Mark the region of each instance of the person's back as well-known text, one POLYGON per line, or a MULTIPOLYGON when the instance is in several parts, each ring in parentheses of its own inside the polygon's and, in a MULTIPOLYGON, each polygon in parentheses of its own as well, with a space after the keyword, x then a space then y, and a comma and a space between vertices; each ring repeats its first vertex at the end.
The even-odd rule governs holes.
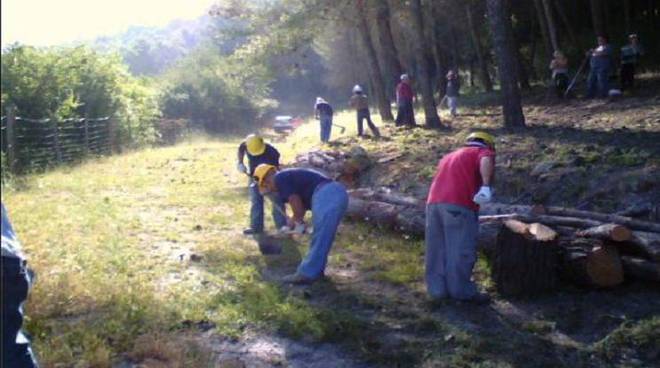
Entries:
POLYGON ((368 99, 366 95, 360 93, 360 94, 357 93, 352 95, 349 101, 351 106, 357 110, 361 110, 368 109, 369 105, 368 104, 368 99))
POLYGON ((329 103, 328 103, 324 101, 323 102, 317 103, 316 106, 319 116, 328 117, 332 117, 333 113, 333 110, 329 103))

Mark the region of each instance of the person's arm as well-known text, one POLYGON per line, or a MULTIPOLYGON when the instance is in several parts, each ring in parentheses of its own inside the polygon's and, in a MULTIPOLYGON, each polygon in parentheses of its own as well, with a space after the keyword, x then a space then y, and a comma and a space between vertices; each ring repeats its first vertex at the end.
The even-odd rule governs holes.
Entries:
POLYGON ((276 166, 279 171, 280 165, 280 154, 278 150, 271 146, 274 152, 274 166, 276 166))
POLYGON ((237 155, 237 170, 243 173, 247 173, 248 172, 247 168, 244 164, 244 158, 246 151, 246 146, 245 142, 244 142, 239 145, 239 147, 237 155))
POLYGON ((480 164, 480 173, 482 180, 483 186, 490 186, 492 181, 494 169, 494 161, 492 156, 481 157, 480 164))
POLYGON ((288 198, 288 202, 292 210, 293 214, 291 220, 293 221, 292 228, 295 224, 303 222, 304 215, 306 211, 300 196, 296 194, 291 194, 288 198))

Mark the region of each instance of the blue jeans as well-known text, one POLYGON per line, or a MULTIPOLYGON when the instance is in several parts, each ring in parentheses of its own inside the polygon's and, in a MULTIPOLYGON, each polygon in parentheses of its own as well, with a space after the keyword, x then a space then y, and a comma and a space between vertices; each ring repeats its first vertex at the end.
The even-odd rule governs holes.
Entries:
MULTIPOLYGON (((263 232, 264 228, 264 198, 259 191, 257 183, 251 182, 249 188, 251 204, 250 217, 250 228, 256 232, 263 232)), ((284 204, 278 199, 272 204, 272 216, 275 224, 278 229, 286 225, 286 219, 284 215, 284 204)))
POLYGON ((609 88, 609 68, 593 68, 590 72, 588 77, 587 84, 588 84, 587 95, 588 98, 599 97, 604 98, 608 96, 609 88))
POLYGON ((320 117, 320 127, 321 129, 320 134, 320 138, 322 142, 328 142, 330 138, 331 133, 332 121, 332 116, 322 115, 320 117))
POLYGON ((29 341, 21 330, 23 319, 23 304, 27 297, 31 281, 25 262, 21 259, 12 257, 2 257, 2 367, 24 367, 28 368, 37 366, 33 356, 29 341))
POLYGON ((425 234, 426 250, 425 261, 426 265, 425 276, 428 294, 433 298, 444 298, 448 297, 465 300, 471 298, 477 294, 477 289, 475 283, 471 281, 472 270, 476 261, 476 250, 478 230, 478 218, 476 212, 460 206, 436 203, 427 205, 426 212, 426 227, 425 234))
POLYGON ((337 229, 343 217, 348 205, 348 195, 345 188, 342 184, 333 181, 318 187, 312 197, 312 216, 313 232, 309 251, 301 263, 298 268, 297 273, 309 279, 317 279, 323 275, 327 264, 327 258, 335 237, 337 229))

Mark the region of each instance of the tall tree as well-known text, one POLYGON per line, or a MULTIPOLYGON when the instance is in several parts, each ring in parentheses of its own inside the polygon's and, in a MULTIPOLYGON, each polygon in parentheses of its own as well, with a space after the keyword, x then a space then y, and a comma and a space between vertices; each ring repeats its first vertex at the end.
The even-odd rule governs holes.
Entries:
POLYGON ((488 66, 484 56, 484 53, 481 45, 480 40, 474 20, 472 5, 472 3, 468 3, 466 6, 466 11, 468 24, 470 31, 471 38, 479 66, 479 73, 482 84, 485 90, 489 92, 493 90, 492 83, 488 70, 488 66))
POLYGON ((402 73, 403 69, 398 58, 398 52, 393 38, 390 24, 391 18, 391 12, 387 1, 381 0, 372 0, 375 6, 376 12, 376 23, 377 39, 380 46, 383 61, 385 76, 385 84, 389 94, 394 92, 394 87, 398 78, 402 73))
POLYGON ((520 93, 518 86, 516 67, 516 56, 510 14, 504 3, 505 0, 487 0, 487 12, 490 25, 497 62, 501 87, 501 94, 504 118, 504 127, 509 128, 525 127, 525 118, 522 111, 520 93))
POLYGON ((602 0, 590 0, 591 11, 593 28, 597 35, 605 35, 607 31, 604 20, 603 8, 602 4, 602 0))
POLYGON ((560 50, 557 34, 554 17, 552 12, 552 8, 550 2, 552 0, 542 0, 542 4, 547 22, 548 29, 548 33, 552 44, 553 50, 560 50))
POLYGON ((383 121, 393 121, 394 119, 391 110, 390 104, 386 96, 385 85, 380 67, 378 63, 378 58, 371 37, 367 20, 366 12, 363 0, 355 0, 355 5, 357 13, 357 24, 359 33, 362 39, 363 46, 365 49, 369 66, 368 71, 370 74, 371 80, 374 85, 374 93, 377 100, 380 115, 383 121))
POLYGON ((549 35, 547 23, 547 19, 545 16, 545 12, 542 0, 534 0, 534 3, 538 20, 540 32, 543 40, 544 46, 548 55, 552 54, 553 48, 553 44, 549 35))
POLYGON ((440 118, 437 112, 437 108, 435 103, 430 75, 430 65, 429 60, 431 59, 428 54, 428 43, 424 33, 421 0, 412 0, 409 5, 411 14, 411 22, 414 35, 414 48, 418 64, 418 78, 416 78, 422 95, 422 102, 425 113, 425 124, 431 128, 441 128, 441 123, 440 118))

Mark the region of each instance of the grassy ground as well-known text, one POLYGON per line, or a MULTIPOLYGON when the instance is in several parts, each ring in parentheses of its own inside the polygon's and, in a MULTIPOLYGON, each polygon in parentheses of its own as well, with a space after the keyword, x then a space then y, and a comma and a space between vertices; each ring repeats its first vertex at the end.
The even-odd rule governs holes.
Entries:
MULTIPOLYGON (((283 256, 263 257, 254 241, 240 234, 247 222, 248 204, 245 178, 235 171, 235 151, 240 138, 214 139, 199 137, 172 147, 150 149, 94 160, 81 165, 14 179, 3 186, 3 199, 38 277, 27 307, 27 328, 34 337, 36 350, 44 367, 106 367, 126 360, 152 367, 216 367, 218 355, 207 342, 209 334, 240 340, 252 334, 276 334, 309 344, 331 343, 370 366, 506 367, 527 366, 547 367, 619 365, 646 366, 660 357, 658 346, 660 295, 652 289, 625 288, 614 293, 571 291, 538 300, 497 300, 490 308, 456 304, 432 306, 425 301, 423 285, 423 242, 358 224, 344 222, 329 262, 329 280, 308 288, 284 287, 277 280, 292 270, 306 250, 305 238, 286 241, 283 256)), ((388 180, 396 184, 405 175, 428 182, 433 164, 421 159, 431 150, 435 159, 456 144, 472 124, 498 131, 492 120, 482 120, 491 111, 474 109, 449 132, 383 130, 391 137, 383 141, 360 141, 372 153, 401 149, 407 159, 389 168, 388 180)), ((317 126, 313 123, 302 126, 285 141, 272 136, 287 163, 299 152, 318 147, 317 126)), ((335 148, 354 144, 355 129, 352 114, 340 114, 334 121, 349 128, 335 148)), ((482 288, 491 290, 486 262, 478 262, 477 277, 482 288)), ((506 133, 501 139, 539 139, 532 134, 506 133)), ((538 157, 524 161, 521 171, 539 161, 538 157)), ((557 150, 565 146, 558 137, 552 141, 557 150)), ((285 357, 271 365, 288 365, 285 357)), ((525 151, 524 144, 513 149, 525 151)))

